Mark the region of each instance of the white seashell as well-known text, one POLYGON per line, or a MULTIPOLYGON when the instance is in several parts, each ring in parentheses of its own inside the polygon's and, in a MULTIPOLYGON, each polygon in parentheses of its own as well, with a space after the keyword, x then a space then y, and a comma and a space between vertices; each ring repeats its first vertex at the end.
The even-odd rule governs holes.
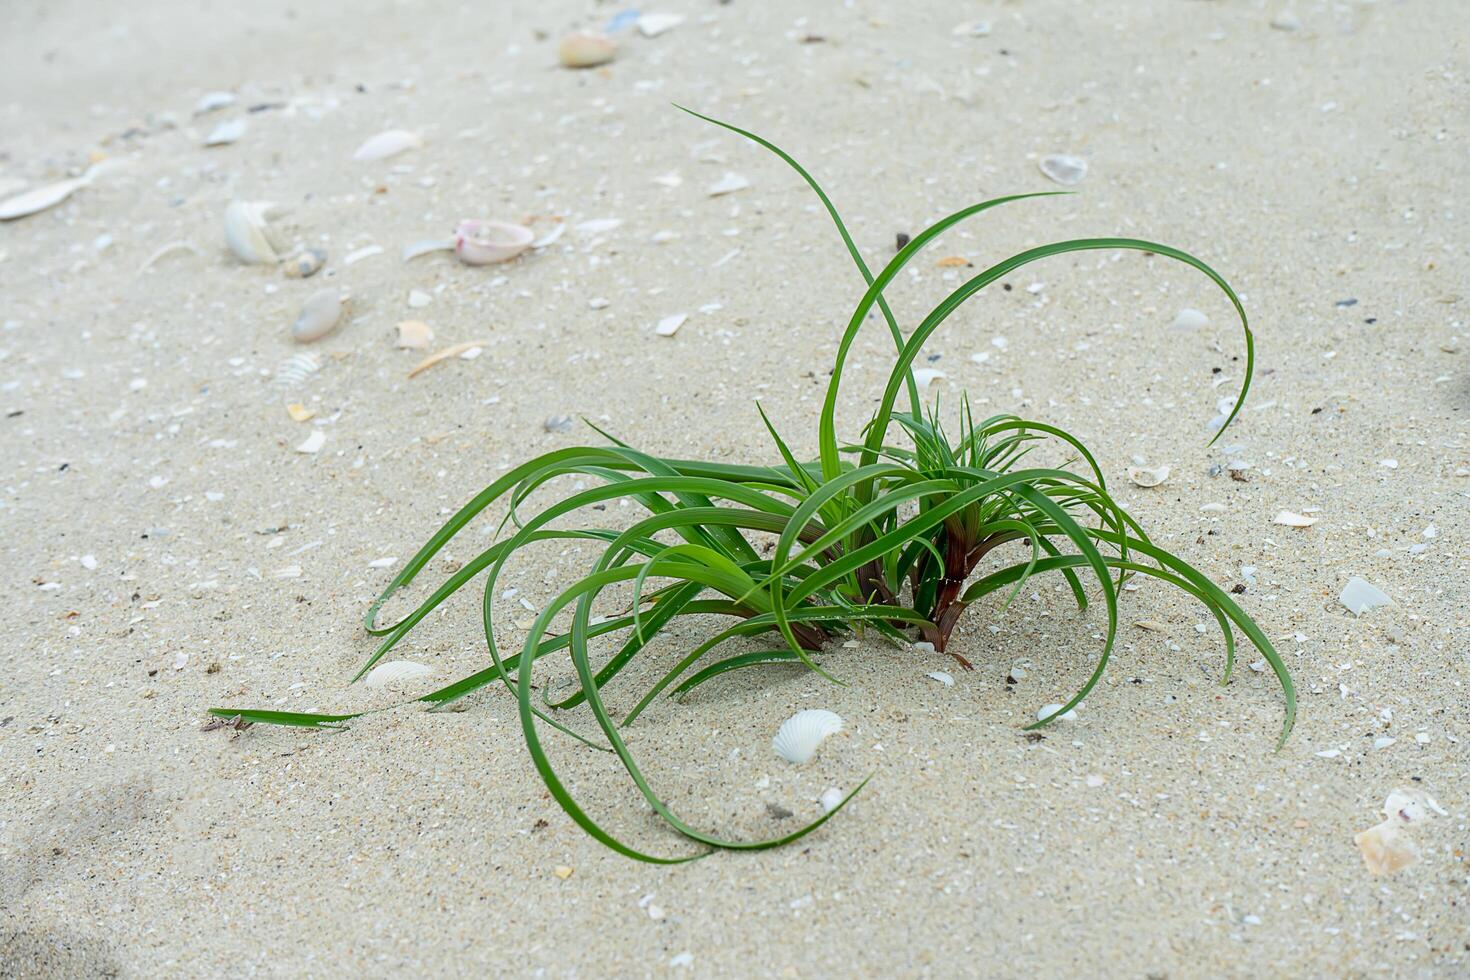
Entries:
POLYGON ((1227 508, 1224 503, 1206 503, 1199 508, 1200 512, 1215 513, 1225 512, 1227 508))
MULTIPOLYGON (((1062 709, 1063 705, 1059 703, 1049 703, 1038 709, 1037 716, 1038 721, 1044 720, 1054 715, 1062 709)), ((1070 710, 1058 716, 1055 720, 1063 722, 1070 722, 1075 721, 1077 717, 1075 710, 1070 710)))
POLYGON ((196 105, 194 112, 198 115, 209 113, 232 105, 238 100, 233 93, 221 91, 206 93, 196 105))
POLYGON ((315 454, 322 449, 326 441, 326 433, 320 428, 313 430, 306 439, 295 447, 295 452, 303 454, 315 454))
POLYGON ((831 711, 820 709, 808 709, 799 712, 783 723, 772 741, 772 747, 777 754, 789 762, 799 764, 809 761, 820 744, 828 737, 841 731, 843 726, 842 718, 831 711))
POLYGON ((427 349, 435 335, 429 325, 421 321, 404 321, 396 324, 398 335, 395 346, 401 349, 427 349))
POLYGON ((270 235, 267 217, 275 206, 268 202, 233 201, 227 206, 224 217, 226 243, 241 262, 249 264, 275 263, 279 261, 280 248, 270 235))
POLYGON ((1023 667, 1019 665, 1013 667, 1008 671, 1007 678, 1007 683, 1019 683, 1025 680, 1028 671, 1023 667))
POLYGON ((433 299, 431 295, 421 290, 414 289, 409 292, 407 302, 409 307, 415 309, 420 309, 426 307, 432 303, 433 299))
POLYGON ((1392 603, 1391 598, 1380 589, 1360 577, 1354 576, 1348 582, 1340 594, 1339 601, 1356 616, 1374 608, 1392 603))
POLYGON ((414 661, 398 660, 377 664, 364 678, 365 685, 371 688, 381 688, 426 676, 432 673, 432 668, 414 661))
POLYGON ((282 363, 275 372, 275 383, 282 387, 292 387, 303 383, 321 369, 321 360, 313 354, 301 353, 292 356, 282 363))
POLYGON ((616 43, 604 35, 587 32, 576 32, 562 38, 558 46, 558 59, 562 66, 576 69, 595 67, 612 61, 616 53, 616 43))
POLYGON ((1062 154, 1051 154, 1041 158, 1038 165, 1042 173, 1056 183, 1066 186, 1076 185, 1084 179, 1088 171, 1087 161, 1079 157, 1062 154))
POLYGON ((313 275, 321 269, 327 257, 326 252, 320 249, 308 248, 292 255, 284 261, 283 274, 289 278, 307 278, 313 275))
POLYGON ((687 319, 687 314, 679 313, 662 318, 657 324, 655 329, 656 335, 667 337, 674 336, 687 319))
POLYGON ((824 813, 830 813, 840 805, 845 797, 845 794, 839 789, 834 787, 830 787, 823 791, 819 799, 820 805, 822 806, 824 813))
POLYGON ((467 220, 461 222, 456 229, 454 247, 456 254, 463 263, 474 266, 502 263, 514 258, 531 246, 534 236, 530 229, 517 224, 493 221, 467 220))
POLYGON ((88 178, 82 177, 65 180, 35 188, 0 202, 0 220, 11 220, 45 210, 62 202, 78 189, 85 186, 90 182, 88 178))
POLYGON ((455 241, 451 239, 430 239, 426 240, 419 240, 404 247, 401 258, 406 262, 423 255, 438 251, 452 251, 455 247, 455 241))
POLYGON ((709 187, 707 192, 710 197, 720 196, 748 188, 750 184, 746 178, 736 173, 726 173, 722 179, 709 187))
POLYGON ((926 390, 932 382, 937 379, 946 377, 945 371, 929 368, 918 368, 913 370, 914 379, 916 384, 920 391, 926 390))
POLYGON ((558 220, 554 227, 533 241, 532 246, 535 249, 543 249, 554 243, 564 235, 567 229, 566 223, 558 220))
POLYGON ((614 230, 622 225, 622 219, 606 218, 604 219, 595 219, 582 222, 575 226, 574 230, 581 234, 596 235, 614 230))
POLYGON ((940 671, 929 672, 926 676, 940 683, 944 686, 949 687, 954 685, 954 680, 953 676, 946 672, 940 671))
POLYGON ((989 36, 993 30, 990 21, 978 21, 962 23, 952 29, 951 34, 958 37, 982 37, 989 36))
POLYGON ((1129 467, 1127 471, 1128 479, 1137 486, 1149 488, 1162 484, 1168 477, 1170 473, 1170 468, 1167 464, 1153 468, 1134 466, 1129 467))
POLYGON ((1273 523, 1290 527, 1303 528, 1309 527, 1317 522, 1318 518, 1283 510, 1274 517, 1273 523))
POLYGON ((1173 329, 1179 330, 1190 331, 1201 329, 1209 323, 1208 317, 1200 311, 1190 308, 1184 308, 1179 311, 1172 324, 1173 329))
POLYGON ((343 296, 336 288, 319 290, 308 298, 293 325, 291 331, 293 339, 301 343, 313 342, 324 337, 334 329, 343 314, 343 296))
POLYGON ((1434 798, 1419 790, 1396 788, 1386 798, 1383 810, 1386 817, 1398 820, 1406 824, 1418 823, 1428 819, 1432 813, 1448 817, 1448 812, 1441 807, 1434 798))
POLYGON ((383 569, 391 567, 397 562, 397 557, 383 557, 369 561, 368 567, 375 569, 383 569))
POLYGON ((385 159, 422 145, 422 139, 418 134, 404 130, 388 130, 372 136, 359 146, 352 156, 354 160, 360 162, 370 162, 385 159))
MULTIPOLYGON (((917 653, 922 654, 935 654, 937 651, 935 646, 932 642, 926 641, 916 641, 911 644, 911 648, 917 653)), ((858 645, 854 642, 854 646, 858 645)))
POLYGON ((248 128, 247 121, 243 118, 223 121, 216 125, 205 139, 204 146, 210 147, 230 144, 240 139, 246 132, 248 128))
POLYGON ((665 13, 648 13, 638 17, 637 28, 644 37, 653 38, 665 33, 684 22, 684 15, 665 13))
POLYGON ((199 248, 187 240, 176 240, 161 246, 152 253, 139 268, 140 273, 146 271, 163 258, 177 252, 189 252, 196 256, 203 255, 199 248))
POLYGON ((342 261, 344 266, 349 266, 363 260, 380 254, 384 251, 381 246, 374 244, 357 249, 347 254, 342 261))

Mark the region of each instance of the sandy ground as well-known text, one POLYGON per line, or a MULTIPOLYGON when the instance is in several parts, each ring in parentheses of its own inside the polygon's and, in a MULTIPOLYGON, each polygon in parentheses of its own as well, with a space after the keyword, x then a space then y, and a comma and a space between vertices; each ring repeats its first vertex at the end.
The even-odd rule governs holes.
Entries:
MULTIPOLYGON (((1463 976, 1470 972, 1467 504, 1466 233, 1470 26, 1458 1, 1298 3, 1289 13, 1263 2, 805 4, 666 2, 689 19, 655 40, 624 34, 619 61, 589 73, 555 67, 555 38, 617 12, 576 3, 195 4, 13 0, 0 36, 0 175, 14 187, 65 178, 98 157, 123 162, 57 208, 0 226, 0 568, 13 601, 0 635, 0 974, 153 976, 480 973, 511 975, 1463 976), (931 344, 939 396, 1066 425, 1089 443, 1154 536, 1231 586, 1284 652, 1303 694, 1296 734, 1273 753, 1283 703, 1272 677, 1244 668, 1221 690, 1221 641, 1195 632, 1200 612, 1157 587, 1130 594, 1118 657, 1074 724, 1031 743, 1020 726, 1082 683, 1097 648, 1098 613, 1079 617, 1055 582, 1040 582, 1005 615, 975 609, 956 644, 979 666, 945 689, 924 675, 949 663, 872 644, 831 659, 846 688, 783 668, 747 673, 651 711, 630 737, 660 791, 700 827, 766 837, 818 814, 821 791, 875 778, 845 813, 796 847, 659 869, 624 860, 584 836, 547 796, 523 748, 509 695, 484 692, 463 713, 382 712, 345 733, 199 731, 207 705, 356 708, 392 700, 346 682, 371 647, 358 619, 392 572, 369 562, 410 556, 447 513, 521 458, 596 436, 544 431, 548 415, 583 415, 655 453, 769 462, 754 396, 802 452, 813 453, 821 384, 860 282, 806 188, 769 155, 669 108, 678 100, 776 138, 823 179, 874 262, 891 254, 894 238, 981 196, 1051 188, 1036 160, 1063 151, 1090 162, 1078 196, 1007 206, 953 232, 891 292, 910 325, 956 280, 939 255, 989 262, 1043 240, 1121 233, 1197 252, 1240 288, 1258 330, 1260 363, 1249 412, 1210 450, 1207 423, 1240 378, 1242 342, 1223 299, 1189 269, 1130 252, 1056 258, 973 300, 931 344), (468 216, 622 221, 491 269, 398 252, 468 216), (326 270, 306 282, 235 261, 222 244, 222 212, 232 198, 278 202, 285 237, 329 252, 326 270), (1426 790, 1448 811, 1418 831, 1421 862, 1390 877, 1370 877, 1353 843, 1397 785, 1426 790), (273 383, 303 299, 328 285, 351 291, 351 321, 317 345, 322 371, 292 391, 273 383), (801 769, 773 758, 769 735, 796 707, 832 707, 849 727, 801 769), (394 349, 394 323, 426 320, 438 346, 481 338, 484 354, 405 377, 422 353, 394 349), (366 136, 399 126, 423 133, 423 148, 375 164, 350 159, 366 136), (1384 588, 1395 604, 1354 619, 1336 600, 1354 574, 1384 588), (1174 471, 1159 489, 1128 488, 1122 474, 1135 456, 1174 471), (238 93, 238 105, 196 118, 193 106, 213 89, 238 93), (250 123, 234 145, 201 147, 220 120, 250 123), (1320 518, 1305 531, 1271 524, 1280 509, 1320 518), (750 188, 714 199, 705 190, 731 171, 750 188), (1210 316, 1201 330, 1170 330, 1183 306, 1210 316), (179 239, 198 247, 139 269, 158 247, 179 239), (652 325, 679 311, 690 319, 672 340, 652 325), (989 37, 953 36, 964 20, 990 20, 989 37), (315 456, 293 450, 316 427, 327 441, 315 456), (283 408, 296 399, 317 413, 299 424, 283 408), (1246 481, 1210 472, 1235 460, 1246 481)), ((602 756, 553 738, 554 759, 594 814, 643 847, 684 854, 602 756)), ((442 682, 482 666, 476 591, 437 614, 404 647, 442 682)), ((887 339, 876 326, 860 343, 840 418, 855 435, 888 369, 887 339)), ((507 584, 539 603, 587 557, 547 550, 515 568, 507 584)), ((668 664, 699 634, 690 629, 648 656, 668 664)), ((488 539, 476 529, 449 554, 463 561, 488 539)))

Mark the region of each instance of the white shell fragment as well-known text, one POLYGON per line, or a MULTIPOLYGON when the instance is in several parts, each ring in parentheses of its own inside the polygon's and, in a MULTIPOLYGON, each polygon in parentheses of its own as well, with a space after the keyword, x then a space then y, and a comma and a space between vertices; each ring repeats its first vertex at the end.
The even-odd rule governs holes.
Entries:
POLYGON ((562 38, 558 46, 558 60, 562 66, 576 69, 596 67, 612 61, 616 53, 616 43, 602 34, 587 32, 575 32, 562 38))
POLYGON ((946 373, 938 369, 928 368, 915 368, 913 372, 915 383, 918 389, 922 391, 926 390, 932 382, 938 379, 946 377, 946 373))
POLYGON ((433 331, 428 324, 421 321, 412 320, 400 322, 396 325, 398 334, 395 346, 401 349, 427 349, 434 336, 433 331))
POLYGON ((275 373, 275 383, 282 387, 293 387, 303 383, 320 370, 322 362, 314 354, 300 353, 289 358, 278 367, 275 373))
MULTIPOLYGON (((1049 703, 1038 709, 1037 716, 1038 722, 1047 719, 1058 713, 1064 706, 1059 703, 1049 703)), ((1063 722, 1070 722, 1075 721, 1077 717, 1074 709, 1058 715, 1055 720, 1063 722)))
POLYGON ((531 246, 534 236, 531 230, 521 225, 505 222, 472 220, 461 221, 455 232, 454 249, 461 262, 467 265, 477 266, 501 263, 514 258, 531 246))
POLYGON ((1390 597, 1380 589, 1360 577, 1354 576, 1348 582, 1340 594, 1339 602, 1356 616, 1371 609, 1392 603, 1390 597))
POLYGON ((940 683, 946 687, 950 687, 954 685, 954 680, 953 676, 946 672, 940 671, 929 672, 926 676, 940 683))
POLYGON ((455 239, 427 239, 414 242, 404 247, 402 254, 403 261, 407 262, 423 255, 438 251, 452 251, 455 247, 455 239))
POLYGON ((821 743, 828 737, 841 731, 843 726, 842 718, 833 712, 822 709, 808 709, 799 712, 783 723, 772 741, 773 750, 786 761, 796 764, 803 764, 810 760, 821 743))
POLYGON ((280 257, 280 248, 270 234, 267 217, 275 206, 268 202, 249 202, 236 200, 227 205, 224 217, 224 228, 226 241, 230 249, 240 261, 249 264, 277 263, 280 257))
POLYGON ((1086 176, 1088 171, 1088 162, 1080 157, 1062 154, 1050 154, 1041 158, 1038 164, 1039 168, 1044 175, 1056 183, 1066 186, 1078 185, 1086 176))
POLYGON ((1152 468, 1137 466, 1130 466, 1127 471, 1128 479, 1138 487, 1149 488, 1160 485, 1166 481, 1170 474, 1171 468, 1167 464, 1152 468))
POLYGON ((360 162, 370 162, 385 159, 422 145, 422 139, 418 134, 405 130, 388 130, 372 136, 359 146, 352 156, 354 160, 360 162))
POLYGON ((982 20, 962 23, 953 28, 951 32, 952 36, 961 37, 982 37, 989 36, 992 32, 991 22, 982 20))
POLYGON ((243 137, 249 126, 244 118, 221 121, 215 126, 204 140, 204 146, 211 147, 231 144, 243 137))
POLYGON ((62 202, 78 189, 88 184, 86 177, 65 180, 29 190, 0 202, 0 220, 9 220, 30 215, 45 210, 62 202))
POLYGON ((342 260, 343 266, 350 266, 356 263, 383 253, 384 249, 380 245, 372 244, 354 250, 345 255, 342 260))
POLYGON ((302 454, 315 454, 322 449, 326 441, 326 433, 320 428, 313 430, 306 439, 295 447, 295 451, 302 454))
POLYGON ((1318 518, 1304 515, 1284 510, 1278 513, 1273 520, 1274 524, 1298 528, 1310 527, 1317 522, 1318 518))
POLYGON ((293 339, 301 343, 313 342, 324 337, 334 329, 341 318, 343 311, 343 298, 340 292, 333 288, 318 291, 308 298, 293 325, 291 331, 293 339))
POLYGON ((830 787, 823 791, 819 798, 819 802, 823 809, 824 813, 830 813, 840 805, 845 798, 845 794, 839 789, 835 787, 830 787))
POLYGON ((1209 319, 1204 313, 1192 308, 1183 308, 1177 314, 1172 324, 1173 329, 1184 331, 1192 331, 1200 329, 1208 325, 1209 319))
POLYGON ((324 250, 313 248, 308 248, 296 253, 284 260, 282 271, 287 278, 308 278, 320 271, 326 260, 327 256, 324 250))
POLYGON ((748 188, 751 184, 744 176, 734 173, 727 172, 721 179, 709 187, 707 192, 710 197, 721 196, 748 188))
POLYGON ((1418 790, 1397 788, 1388 795, 1383 808, 1386 820, 1354 836, 1354 840, 1363 856, 1366 867, 1374 876, 1392 873, 1418 862, 1419 852, 1408 835, 1411 827, 1428 819, 1432 814, 1449 815, 1433 798, 1418 790))
POLYGON ((687 314, 677 313, 663 318, 656 324, 655 333, 660 336, 673 337, 687 320, 687 314))
POLYGON ((429 675, 433 672, 430 667, 416 662, 404 660, 383 662, 374 667, 364 678, 365 685, 370 688, 383 688, 429 675))
POLYGON ((197 103, 194 111, 196 115, 200 115, 215 111, 232 105, 238 100, 233 93, 224 91, 208 92, 197 103))
POLYGON ((644 37, 653 38, 665 33, 684 22, 685 16, 678 14, 649 12, 639 17, 637 23, 637 29, 644 37))

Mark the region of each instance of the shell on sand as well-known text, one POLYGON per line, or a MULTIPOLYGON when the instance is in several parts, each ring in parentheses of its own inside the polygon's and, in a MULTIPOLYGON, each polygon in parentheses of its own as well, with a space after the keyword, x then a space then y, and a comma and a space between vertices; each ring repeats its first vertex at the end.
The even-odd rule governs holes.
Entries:
POLYGON ((352 156, 354 160, 360 162, 369 162, 388 158, 422 145, 422 139, 418 134, 405 130, 389 130, 374 135, 361 144, 352 156))
POLYGON ((1155 487, 1166 481, 1171 471, 1167 464, 1152 468, 1136 466, 1129 467, 1127 473, 1128 479, 1137 486, 1147 488, 1155 487))
POLYGON ((530 229, 520 225, 506 222, 471 220, 463 221, 455 228, 454 249, 462 263, 474 266, 502 263, 514 258, 531 246, 535 236, 530 229))
POLYGON ((54 206, 65 200, 78 189, 90 182, 86 177, 65 180, 35 188, 7 199, 0 203, 0 220, 11 220, 30 215, 54 206))
POLYGON ((616 53, 616 43, 604 35, 587 32, 575 32, 562 38, 558 46, 558 59, 565 68, 586 68, 595 67, 612 61, 616 53))
POLYGON ((343 295, 335 287, 317 291, 308 298, 297 317, 291 331, 293 339, 301 343, 307 343, 321 339, 333 330, 341 319, 344 309, 343 295))
POLYGON ((820 744, 828 737, 841 731, 843 727, 842 719, 836 713, 822 709, 808 709, 798 712, 782 724, 772 741, 772 747, 777 754, 789 762, 799 764, 809 761, 820 744))
POLYGON ((385 662, 374 667, 364 678, 364 683, 370 688, 381 688, 422 677, 432 673, 432 669, 425 665, 412 661, 398 660, 385 662))
POLYGON ((278 386, 285 387, 300 385, 309 379, 320 370, 322 362, 315 354, 299 353, 285 360, 275 371, 274 381, 278 386))
POLYGON ((240 261, 249 264, 273 264, 280 260, 280 248, 270 233, 267 218, 275 206, 269 202, 250 202, 236 200, 227 205, 224 217, 225 239, 230 249, 240 261))
POLYGON ((284 260, 283 274, 289 278, 307 278, 313 275, 321 269, 327 258, 326 251, 315 248, 307 248, 290 256, 284 260))

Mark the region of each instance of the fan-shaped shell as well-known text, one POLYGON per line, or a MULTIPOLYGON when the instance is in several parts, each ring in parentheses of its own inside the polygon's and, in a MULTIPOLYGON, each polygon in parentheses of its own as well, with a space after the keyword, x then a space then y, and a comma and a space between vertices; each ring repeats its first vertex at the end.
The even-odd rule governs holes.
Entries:
POLYGON ((275 383, 282 387, 294 387, 302 384, 321 369, 321 360, 313 354, 301 353, 286 359, 275 371, 275 383))
POLYGON ((432 669, 425 665, 412 661, 398 660, 385 662, 374 667, 364 678, 364 683, 371 688, 380 688, 422 677, 432 673, 432 669))
POLYGON ((829 736, 841 732, 844 722, 836 713, 822 709, 808 709, 799 712, 783 723, 771 742, 774 751, 789 762, 800 764, 809 761, 820 744, 829 736))
POLYGON ((467 265, 487 265, 508 261, 527 249, 533 242, 534 236, 530 229, 517 224, 493 221, 467 220, 461 222, 455 230, 454 248, 459 259, 467 265))

